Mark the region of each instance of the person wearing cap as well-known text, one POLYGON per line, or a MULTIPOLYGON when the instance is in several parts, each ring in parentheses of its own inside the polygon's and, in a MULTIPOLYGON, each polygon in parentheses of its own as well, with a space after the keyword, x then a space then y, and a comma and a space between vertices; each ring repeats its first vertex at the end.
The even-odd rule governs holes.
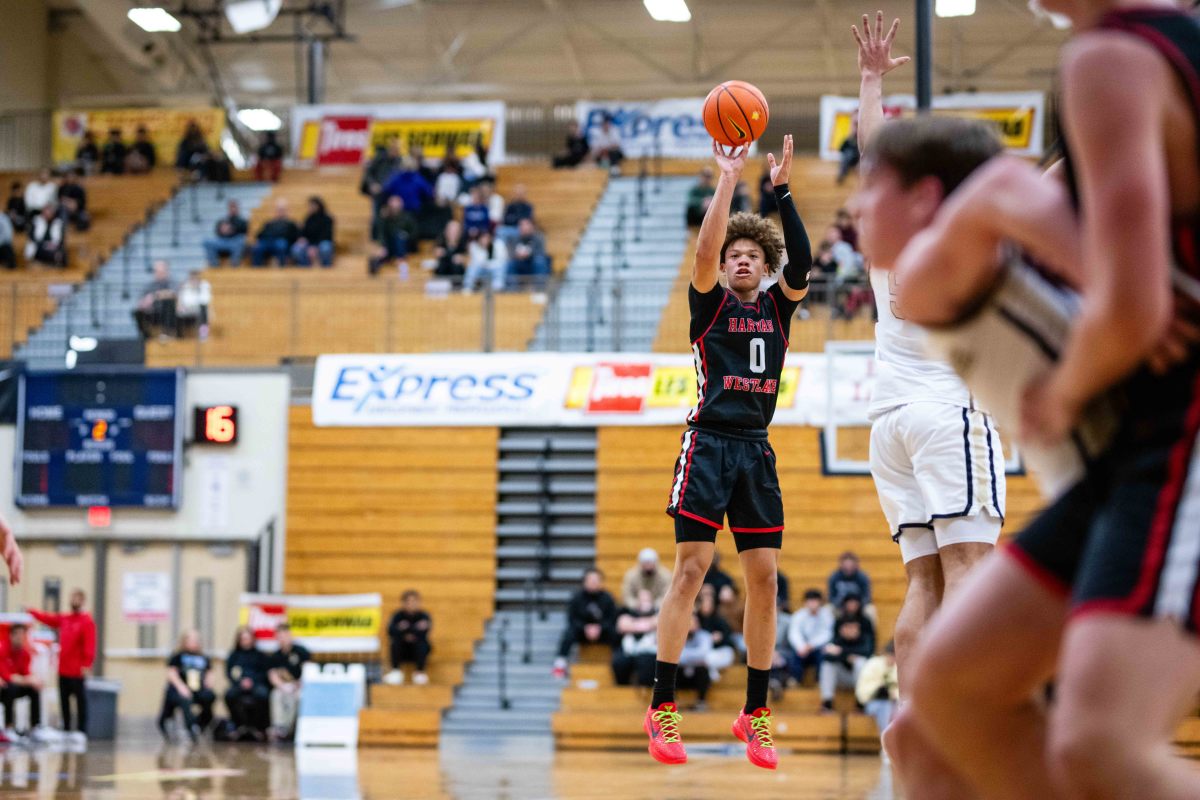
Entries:
POLYGON ((655 607, 659 606, 669 590, 672 576, 670 571, 660 564, 658 553, 652 548, 647 547, 640 551, 637 564, 630 568, 625 574, 622 585, 622 600, 625 607, 636 608, 639 591, 645 589, 650 591, 654 598, 655 607))

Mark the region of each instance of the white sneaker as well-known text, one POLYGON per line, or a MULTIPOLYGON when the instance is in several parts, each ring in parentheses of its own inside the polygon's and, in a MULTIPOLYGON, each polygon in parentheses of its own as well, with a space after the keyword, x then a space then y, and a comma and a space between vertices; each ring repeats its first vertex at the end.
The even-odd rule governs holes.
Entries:
POLYGON ((413 675, 412 681, 414 685, 424 686, 430 682, 427 674, 422 672, 418 672, 413 675))
POLYGON ((392 670, 383 677, 383 682, 388 685, 396 686, 403 685, 404 681, 404 673, 398 670, 392 670))
POLYGON ((62 734, 56 730, 43 725, 39 725, 30 732, 30 737, 34 742, 45 743, 57 742, 61 740, 62 734))
POLYGON ((67 734, 67 737, 71 743, 86 745, 88 742, 88 738, 85 732, 81 731, 75 731, 67 734))

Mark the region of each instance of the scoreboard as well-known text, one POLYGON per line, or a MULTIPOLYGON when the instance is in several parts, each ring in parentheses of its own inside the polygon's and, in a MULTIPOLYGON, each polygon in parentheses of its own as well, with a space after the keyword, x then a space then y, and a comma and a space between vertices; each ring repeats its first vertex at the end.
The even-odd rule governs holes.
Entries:
POLYGON ((24 508, 109 506, 114 507, 178 508, 182 480, 183 398, 184 381, 182 369, 120 372, 32 372, 22 375, 19 388, 15 503, 24 508))

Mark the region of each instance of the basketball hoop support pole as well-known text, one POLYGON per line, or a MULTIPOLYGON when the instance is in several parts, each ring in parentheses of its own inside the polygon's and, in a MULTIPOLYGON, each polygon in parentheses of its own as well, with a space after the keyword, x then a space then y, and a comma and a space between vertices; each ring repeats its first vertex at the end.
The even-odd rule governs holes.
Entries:
POLYGON ((933 25, 933 0, 915 0, 916 34, 916 90, 917 108, 919 113, 927 113, 932 107, 932 47, 933 25))

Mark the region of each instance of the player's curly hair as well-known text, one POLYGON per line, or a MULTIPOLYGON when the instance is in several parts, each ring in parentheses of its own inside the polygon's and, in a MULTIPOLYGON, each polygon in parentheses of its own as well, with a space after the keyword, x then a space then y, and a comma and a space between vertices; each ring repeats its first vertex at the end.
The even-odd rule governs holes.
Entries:
POLYGON ((727 249, 735 240, 744 239, 753 241, 763 249, 768 274, 773 274, 779 269, 784 249, 784 241, 782 233, 779 228, 773 221, 749 212, 740 212, 730 216, 725 239, 720 252, 721 263, 724 263, 727 249))

